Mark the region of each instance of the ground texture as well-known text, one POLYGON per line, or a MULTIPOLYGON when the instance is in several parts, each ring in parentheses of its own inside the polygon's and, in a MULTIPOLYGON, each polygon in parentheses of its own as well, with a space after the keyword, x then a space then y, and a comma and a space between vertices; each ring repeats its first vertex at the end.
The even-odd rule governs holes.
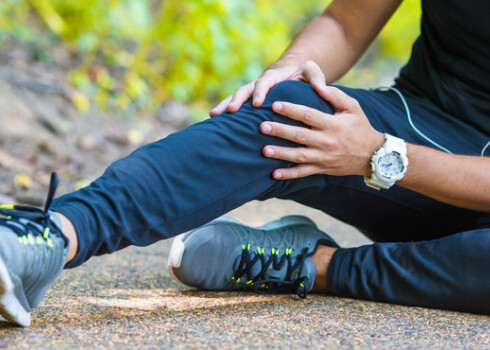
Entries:
MULTIPOLYGON (((171 241, 164 241, 147 248, 129 248, 110 256, 96 257, 83 266, 63 273, 32 316, 33 324, 29 329, 17 328, 0 319, 0 348, 17 349, 67 349, 120 348, 124 349, 197 348, 328 348, 467 349, 490 349, 490 318, 485 316, 353 300, 322 295, 310 295, 302 301, 293 295, 267 296, 248 293, 207 293, 180 286, 170 278, 165 266, 171 241)), ((51 73, 47 78, 43 70, 25 73, 15 69, 0 67, 0 112, 3 118, 0 133, 0 201, 27 202, 38 205, 42 203, 51 170, 58 170, 63 180, 60 193, 70 191, 97 176, 109 162, 129 152, 140 144, 162 137, 187 123, 181 118, 185 111, 178 105, 166 106, 157 116, 145 116, 135 119, 95 115, 79 117, 67 101, 68 90, 62 88, 51 73)), ((248 224, 259 225, 284 215, 295 214, 307 215, 343 246, 355 246, 370 242, 355 230, 317 211, 286 201, 271 200, 264 202, 252 202, 234 211, 230 215, 248 224)))
MULTIPOLYGON (((18 349, 33 348, 47 349, 96 348, 322 348, 333 349, 337 348, 466 349, 490 349, 490 318, 485 316, 353 300, 323 295, 310 295, 303 301, 293 295, 267 296, 245 293, 208 293, 184 287, 174 282, 168 275, 166 264, 170 241, 163 241, 148 248, 129 248, 114 255, 94 258, 80 268, 65 271, 33 314, 33 325, 28 329, 12 328, 5 322, 0 322, 0 348, 18 349)), ((281 215, 298 214, 308 215, 323 229, 328 231, 345 246, 368 242, 354 230, 337 222, 323 214, 287 201, 271 200, 263 203, 253 202, 230 213, 238 219, 258 226, 281 215)))

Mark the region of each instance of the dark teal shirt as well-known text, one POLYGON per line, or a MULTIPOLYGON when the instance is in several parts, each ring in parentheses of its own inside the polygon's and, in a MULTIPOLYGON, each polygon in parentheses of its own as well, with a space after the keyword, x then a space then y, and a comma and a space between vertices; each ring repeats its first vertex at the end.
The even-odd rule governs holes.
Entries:
POLYGON ((409 94, 427 97, 441 108, 479 129, 490 136, 490 0, 422 0, 422 9, 421 34, 414 44, 411 57, 406 66, 401 69, 400 76, 396 80, 396 86, 409 94))

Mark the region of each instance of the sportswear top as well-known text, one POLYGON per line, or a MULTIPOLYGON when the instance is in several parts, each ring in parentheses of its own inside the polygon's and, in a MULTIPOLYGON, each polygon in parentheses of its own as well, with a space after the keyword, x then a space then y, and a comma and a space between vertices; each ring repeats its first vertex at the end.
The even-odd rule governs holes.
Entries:
POLYGON ((422 0, 421 34, 413 45, 411 59, 402 69, 399 76, 396 80, 396 86, 406 93, 427 98, 444 110, 490 135, 490 0, 422 0))

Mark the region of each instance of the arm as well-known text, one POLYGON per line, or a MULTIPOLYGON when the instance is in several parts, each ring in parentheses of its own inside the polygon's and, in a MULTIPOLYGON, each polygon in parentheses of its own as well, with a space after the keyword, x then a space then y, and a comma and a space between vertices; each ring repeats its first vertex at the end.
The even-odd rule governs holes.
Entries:
POLYGON ((404 178, 396 184, 448 204, 475 210, 490 212, 490 158, 484 157, 453 155, 422 146, 407 144, 407 154, 410 163, 404 178))
MULTIPOLYGON (((274 178, 282 180, 292 179, 316 174, 341 175, 355 175, 368 176, 370 172, 370 157, 384 142, 384 136, 373 128, 356 100, 334 87, 325 87, 320 90, 319 94, 336 107, 336 112, 332 115, 304 106, 283 102, 275 102, 272 109, 277 113, 302 122, 310 126, 310 128, 299 127, 273 122, 264 122, 261 126, 261 132, 296 142, 304 146, 291 148, 269 145, 264 147, 263 156, 290 161, 298 165, 285 169, 276 169, 273 173, 274 178)), ((396 184, 448 204, 474 210, 490 212, 490 158, 449 154, 423 146, 407 144, 407 155, 409 163, 405 177, 396 184)))
POLYGON ((400 4, 402 0, 334 0, 322 14, 308 23, 303 30, 299 33, 285 52, 270 68, 311 60, 318 64, 324 73, 328 85, 344 75, 357 61, 362 55, 400 4))
POLYGON ((224 112, 236 112, 246 100, 253 97, 253 105, 257 107, 261 106, 269 89, 278 83, 285 80, 301 80, 311 83, 316 89, 320 86, 337 80, 349 70, 361 56, 374 39, 401 2, 401 0, 333 0, 326 10, 318 17, 309 22, 296 37, 282 56, 263 73, 261 77, 241 87, 231 96, 224 100, 211 111, 210 115, 214 116, 224 112))

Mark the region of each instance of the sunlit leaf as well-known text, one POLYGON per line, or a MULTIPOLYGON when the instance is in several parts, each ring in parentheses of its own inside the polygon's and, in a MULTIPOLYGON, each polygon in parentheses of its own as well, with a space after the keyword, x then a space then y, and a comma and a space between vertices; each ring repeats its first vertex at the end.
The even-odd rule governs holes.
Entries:
POLYGON ((19 174, 16 174, 14 177, 14 187, 19 190, 20 189, 28 189, 32 187, 32 183, 33 183, 32 179, 26 174, 21 174, 23 173, 19 174))
POLYGON ((74 105, 80 112, 85 113, 89 112, 90 108, 90 103, 88 97, 84 94, 80 92, 76 91, 78 92, 75 92, 72 98, 72 101, 74 105))

